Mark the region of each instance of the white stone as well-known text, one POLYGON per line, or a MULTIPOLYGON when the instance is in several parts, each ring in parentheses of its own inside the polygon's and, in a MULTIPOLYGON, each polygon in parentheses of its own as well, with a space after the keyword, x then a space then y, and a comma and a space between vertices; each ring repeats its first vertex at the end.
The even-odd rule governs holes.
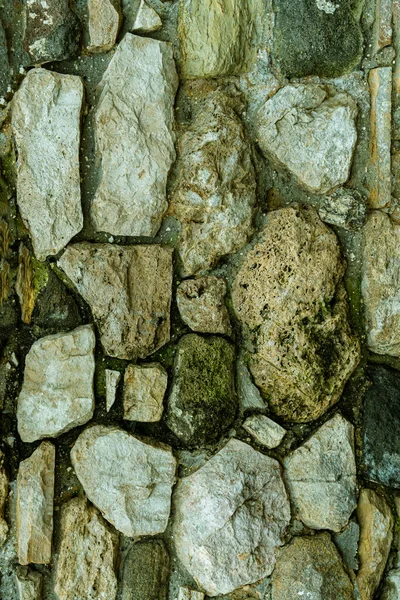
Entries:
POLYGON ((282 441, 286 434, 286 430, 278 424, 267 417, 268 416, 255 414, 247 418, 243 424, 243 428, 252 435, 253 438, 259 443, 270 449, 277 447, 282 441))
POLYGON ((88 428, 80 435, 71 451, 72 465, 88 497, 99 509, 107 520, 126 536, 133 537, 158 534, 164 531, 167 525, 170 510, 172 486, 175 479, 176 462, 169 446, 155 447, 143 442, 118 427, 107 427, 99 425, 88 428))
POLYGON ((129 365, 125 371, 123 396, 124 412, 124 419, 133 421, 144 422, 155 422, 160 421, 163 411, 163 401, 168 382, 168 376, 162 365, 155 363, 140 365, 129 365))
POLYGON ((86 49, 90 52, 104 52, 112 48, 115 44, 120 22, 120 15, 116 7, 116 2, 111 0, 88 0, 87 5, 89 37, 89 43, 86 49))
POLYGON ((121 378, 121 372, 107 369, 105 370, 106 390, 106 408, 107 412, 109 412, 114 403, 116 398, 116 394, 118 385, 121 378))
POLYGON ((381 597, 381 600, 400 600, 400 568, 390 570, 386 576, 381 597))
POLYGON ((95 229, 115 235, 134 236, 155 236, 160 226, 163 215, 167 207, 166 192, 166 182, 171 165, 175 158, 173 125, 174 121, 173 108, 178 82, 173 56, 172 46, 168 43, 127 33, 119 45, 100 83, 101 92, 95 114, 95 128, 96 146, 100 159, 100 180, 92 203, 91 214, 95 229))
POLYGON ((47 336, 36 341, 32 346, 26 358, 23 386, 18 399, 17 417, 19 434, 24 442, 30 442, 47 437, 57 437, 75 427, 84 424, 92 418, 94 409, 94 398, 93 381, 95 366, 94 354, 95 342, 95 334, 91 325, 85 325, 69 332, 47 336))
POLYGON ((35 253, 39 260, 43 260, 49 255, 57 254, 83 226, 83 218, 80 200, 80 171, 79 166, 80 120, 84 90, 81 79, 76 76, 55 73, 41 68, 30 70, 13 99, 12 122, 14 137, 18 154, 17 171, 17 201, 22 218, 30 232, 35 253))
POLYGON ((145 0, 141 0, 137 14, 132 28, 132 32, 145 33, 150 33, 159 30, 162 26, 162 21, 157 12, 150 6, 149 6, 145 0))

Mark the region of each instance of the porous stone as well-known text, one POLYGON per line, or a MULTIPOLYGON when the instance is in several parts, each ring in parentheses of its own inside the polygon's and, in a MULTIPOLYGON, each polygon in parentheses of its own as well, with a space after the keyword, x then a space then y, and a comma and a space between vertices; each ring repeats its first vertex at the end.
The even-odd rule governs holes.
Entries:
POLYGON ((135 537, 160 533, 165 530, 169 518, 172 486, 175 478, 176 462, 169 446, 156 447, 141 441, 118 427, 97 425, 86 429, 78 438, 71 451, 71 460, 76 473, 88 497, 100 510, 105 518, 126 536, 135 537))
POLYGON ((115 235, 134 236, 155 236, 160 226, 163 215, 167 207, 166 192, 166 182, 171 165, 175 158, 173 125, 174 121, 173 108, 178 82, 173 55, 172 46, 168 43, 127 33, 119 45, 100 83, 101 92, 95 114, 95 129, 96 145, 100 160, 100 180, 91 206, 91 216, 95 229, 115 235))
POLYGON ((115 600, 117 593, 117 580, 115 572, 118 548, 118 535, 110 529, 96 508, 90 505, 84 497, 78 497, 72 499, 62 506, 61 511, 60 536, 60 545, 56 564, 55 583, 55 590, 58 600, 74 600, 80 598, 108 600, 115 600))
POLYGON ((36 571, 31 570, 26 567, 20 567, 15 571, 17 586, 19 600, 42 600, 42 574, 36 571))
POLYGON ((137 14, 132 28, 132 32, 145 33, 150 33, 159 30, 162 26, 162 21, 158 14, 145 0, 141 0, 137 14))
POLYGON ((266 416, 259 414, 255 414, 246 419, 243 424, 243 428, 249 433, 250 433, 255 440, 262 445, 270 449, 277 447, 282 441, 286 434, 286 430, 278 424, 266 416))
POLYGON ((13 133, 18 154, 17 169, 17 201, 22 218, 30 232, 35 253, 39 260, 43 260, 49 255, 57 254, 83 226, 83 219, 80 197, 79 146, 80 142, 80 116, 83 98, 83 87, 81 79, 77 76, 60 74, 39 68, 29 71, 13 99, 12 120, 13 133))
POLYGON ((189 572, 209 596, 229 593, 240 586, 257 581, 269 575, 274 568, 277 550, 283 543, 282 539, 290 520, 290 508, 278 462, 260 453, 241 441, 233 439, 200 469, 179 481, 174 496, 173 536, 178 557, 189 572))
POLYGON ((5 458, 4 453, 0 451, 0 549, 6 540, 8 532, 8 527, 7 522, 5 518, 6 505, 8 496, 8 477, 4 466, 5 458))
POLYGON ((381 598, 381 600, 400 600, 400 569, 396 568, 389 571, 385 578, 381 598))
POLYGON ((51 443, 45 440, 32 454, 29 458, 21 462, 19 466, 17 481, 17 534, 18 560, 21 565, 26 565, 30 563, 46 564, 51 561, 53 526, 53 510, 55 467, 55 446, 51 443))
POLYGON ((204 600, 205 595, 203 594, 205 593, 195 590, 194 590, 188 587, 180 587, 178 596, 178 600, 204 600))
POLYGON ((91 325, 85 325, 67 333, 61 333, 41 338, 33 344, 26 358, 23 384, 18 400, 17 414, 19 435, 24 442, 31 442, 47 437, 57 437, 73 428, 84 424, 92 418, 94 410, 94 398, 93 381, 95 366, 94 354, 95 342, 95 334, 91 325))
POLYGON ((256 198, 256 185, 250 141, 244 127, 229 98, 221 93, 217 92, 207 97, 207 102, 193 119, 179 141, 175 183, 171 196, 170 213, 180 221, 181 229, 179 236, 178 247, 183 266, 183 275, 187 276, 209 268, 215 264, 221 256, 235 252, 243 246, 252 232, 252 220, 256 198))
POLYGON ((143 365, 129 365, 125 371, 124 380, 123 400, 124 408, 124 419, 133 421, 146 422, 156 422, 161 419, 163 411, 163 401, 168 382, 168 375, 162 366, 156 362, 143 365))
POLYGON ((377 209, 385 208, 391 205, 391 139, 392 125, 391 121, 392 109, 392 67, 373 68, 369 74, 369 83, 371 99, 370 124, 371 128, 371 164, 370 168, 371 172, 371 181, 369 199, 370 208, 377 209))
POLYGON ((272 585, 271 600, 297 600, 302 597, 314 600, 353 600, 353 586, 348 575, 344 569, 338 552, 328 533, 323 533, 311 537, 307 536, 295 537, 291 543, 283 549, 278 558, 271 580, 272 585))
POLYGON ((115 45, 120 23, 119 0, 88 0, 87 5, 89 42, 86 49, 90 52, 104 52, 109 50, 115 45))
POLYGON ((354 448, 354 427, 338 413, 318 429, 316 433, 306 442, 284 459, 285 472, 292 500, 298 512, 300 518, 306 526, 316 529, 329 529, 338 533, 346 524, 357 505, 356 493, 357 487, 354 448))
POLYGON ((300 186, 313 193, 324 194, 331 192, 337 187, 346 182, 349 177, 353 153, 357 138, 357 131, 355 125, 355 118, 357 114, 357 105, 349 94, 315 84, 285 85, 279 90, 258 109, 256 116, 256 137, 263 154, 279 167, 283 167, 293 175, 300 186))
POLYGON ((360 535, 359 552, 360 568, 357 575, 357 582, 361 600, 372 600, 382 577, 389 554, 393 535, 394 518, 388 504, 385 499, 372 489, 363 488, 360 493, 357 511, 357 515, 360 526, 360 535))
POLYGON ((286 421, 307 422, 319 417, 339 399, 347 380, 359 361, 359 341, 350 328, 346 295, 342 281, 344 265, 336 235, 320 221, 314 208, 291 206, 270 213, 266 224, 253 246, 244 257, 232 284, 232 303, 246 340, 253 348, 249 365, 256 384, 275 412, 286 421))
POLYGON ((108 369, 105 370, 106 398, 106 409, 108 413, 115 401, 116 397, 117 389, 119 382, 121 378, 121 372, 108 369))
POLYGON ((81 243, 68 247, 57 263, 72 282, 80 294, 89 304, 100 333, 100 338, 105 351, 110 356, 127 359, 144 358, 168 342, 170 337, 170 316, 172 273, 172 248, 155 245, 120 246, 109 244, 99 244, 81 243))
POLYGON ((150 540, 136 543, 130 548, 124 562, 122 586, 122 600, 167 600, 168 592, 169 572, 170 562, 169 555, 162 540, 150 540))
POLYGON ((357 230, 362 228, 365 222, 367 214, 367 210, 366 203, 358 191, 345 188, 341 188, 329 196, 325 196, 317 207, 320 218, 325 222, 349 230, 357 230))
POLYGON ((189 334, 181 338, 178 344, 175 360, 173 379, 166 412, 166 424, 181 441, 190 446, 199 446, 217 441, 221 435, 233 422, 237 408, 237 401, 234 378, 235 350, 233 345, 223 338, 215 336, 205 337, 194 334, 189 334))
POLYGON ((213 276, 205 276, 194 279, 184 280, 179 286, 177 290, 177 304, 182 319, 193 331, 205 333, 216 333, 230 335, 232 331, 230 323, 229 314, 225 302, 225 298, 227 291, 226 283, 224 279, 213 276))

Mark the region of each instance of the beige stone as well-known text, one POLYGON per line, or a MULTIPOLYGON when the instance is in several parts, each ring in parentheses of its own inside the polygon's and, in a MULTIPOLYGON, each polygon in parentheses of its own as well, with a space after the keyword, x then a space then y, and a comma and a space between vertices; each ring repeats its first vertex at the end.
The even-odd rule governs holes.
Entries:
POLYGON ((168 378, 167 374, 163 367, 157 363, 151 363, 143 365, 129 365, 125 371, 123 396, 124 414, 124 419, 132 421, 147 422, 156 422, 161 419, 163 411, 163 400, 167 388, 168 378))
POLYGON ((121 377, 121 372, 108 369, 105 370, 106 390, 106 409, 108 413, 114 403, 116 398, 117 388, 119 384, 121 377))
POLYGON ((7 523, 5 519, 5 514, 6 506, 8 495, 8 479, 6 471, 4 467, 5 456, 3 452, 0 451, 0 548, 4 543, 7 537, 8 531, 8 527, 7 523))
POLYGON ((393 128, 393 139, 398 140, 400 139, 400 0, 392 0, 393 35, 393 43, 396 55, 393 72, 393 113, 394 117, 393 128))
POLYGON ((120 16, 118 8, 118 0, 88 0, 87 4, 88 18, 89 40, 87 48, 88 52, 104 52, 111 49, 115 44, 120 23, 120 16))
POLYGON ((16 571, 16 576, 17 588, 19 596, 19 600, 42 600, 42 574, 37 571, 34 571, 25 567, 19 567, 16 571))
POLYGON ((371 177, 369 201, 370 207, 376 209, 387 208, 391 202, 391 122, 392 100, 392 67, 383 67, 370 70, 369 81, 371 100, 371 110, 370 114, 371 124, 371 177))
POLYGON ((179 589, 178 600, 204 600, 205 595, 203 592, 195 590, 191 588, 187 587, 180 587, 179 589))
POLYGON ((278 424, 264 415, 256 414, 248 417, 243 424, 243 428, 260 444, 270 449, 277 447, 282 441, 286 434, 286 430, 278 424))
POLYGON ((225 302, 227 291, 226 283, 224 279, 213 276, 206 276, 193 279, 184 280, 179 286, 177 290, 177 300, 178 308, 182 319, 194 332, 211 333, 216 333, 230 335, 232 332, 229 315, 225 302))
POLYGON ((162 26, 162 21, 158 14, 145 0, 141 0, 137 14, 132 28, 132 32, 143 33, 150 33, 159 30, 162 26))

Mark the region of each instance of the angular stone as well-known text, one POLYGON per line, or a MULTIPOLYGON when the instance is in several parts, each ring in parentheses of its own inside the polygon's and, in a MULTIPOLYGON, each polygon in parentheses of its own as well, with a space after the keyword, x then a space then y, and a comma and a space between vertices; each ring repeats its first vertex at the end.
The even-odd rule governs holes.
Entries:
POLYGON ((115 572, 118 548, 118 535, 110 529, 98 511, 88 503, 85 497, 78 497, 72 499, 62 506, 61 513, 60 536, 60 547, 56 564, 55 585, 55 590, 58 600, 71 600, 75 598, 89 598, 105 600, 115 600, 117 593, 117 580, 115 572))
POLYGON ((278 462, 260 453, 241 441, 233 439, 200 469, 179 481, 174 496, 173 538, 178 556, 185 567, 209 596, 229 593, 240 586, 254 582, 269 575, 274 568, 277 550, 282 544, 282 538, 290 521, 290 507, 278 462))
POLYGON ((370 208, 379 209, 388 207, 391 203, 391 127, 392 99, 392 67, 373 68, 369 74, 369 82, 371 98, 371 109, 370 113, 371 125, 371 169, 369 202, 370 208))
POLYGON ((168 553, 162 540, 153 540, 136 543, 130 548, 124 562, 122 589, 122 600, 167 600, 168 594, 169 570, 170 562, 168 553))
POLYGON ((377 494, 374 490, 363 488, 360 494, 357 511, 357 515, 361 530, 359 549, 360 568, 357 575, 357 582, 361 600, 372 600, 381 580, 388 558, 393 537, 393 531, 394 519, 389 506, 384 498, 377 494))
POLYGON ((215 336, 205 337, 194 334, 189 334, 181 338, 178 344, 175 360, 173 380, 166 413, 166 423, 176 436, 185 444, 191 446, 200 446, 217 441, 221 435, 232 423, 235 417, 237 406, 234 377, 235 353, 234 346, 223 338, 215 336))
POLYGON ((283 167, 293 175, 300 186, 313 193, 326 194, 347 181, 349 177, 353 153, 357 138, 357 131, 355 125, 355 118, 357 114, 357 105, 349 94, 315 84, 285 85, 261 106, 256 115, 256 137, 262 152, 278 167, 283 167))
POLYGON ((65 75, 41 69, 31 69, 13 99, 12 124, 14 137, 18 153, 17 172, 17 201, 23 220, 30 232, 35 253, 39 260, 43 260, 49 255, 57 254, 83 226, 83 219, 80 197, 79 146, 80 142, 80 116, 83 98, 83 86, 80 78, 72 75, 65 75))
POLYGON ((251 145, 246 131, 229 98, 222 93, 216 93, 207 98, 207 103, 194 118, 179 141, 175 185, 171 196, 170 213, 180 221, 181 227, 178 246, 185 276, 209 268, 217 262, 221 256, 235 252, 243 246, 252 232, 252 221, 256 198, 256 183, 254 169, 251 158, 252 154, 251 145))
POLYGON ((372 52, 375 54, 385 47, 391 45, 392 41, 392 0, 376 0, 375 9, 375 17, 373 29, 373 47, 372 52))
POLYGON ((0 449, 0 549, 6 540, 8 532, 8 527, 7 522, 5 518, 6 505, 8 496, 8 479, 6 471, 4 467, 5 455, 0 449))
POLYGON ((362 228, 365 222, 367 214, 367 209, 366 204, 361 195, 356 190, 352 190, 345 188, 340 188, 330 196, 326 196, 322 199, 321 203, 317 208, 320 218, 325 222, 349 230, 357 230, 362 228))
POLYGON ((295 537, 291 543, 283 549, 279 557, 271 579, 272 587, 271 600, 299 600, 299 598, 309 598, 313 600, 340 600, 353 600, 353 586, 348 575, 344 569, 337 549, 327 533, 323 533, 311 537, 305 536, 295 537))
POLYGON ((68 247, 58 262, 60 266, 75 286, 77 290, 89 305, 100 332, 100 339, 107 355, 126 359, 145 358, 170 340, 170 315, 172 274, 172 248, 155 245, 120 246, 109 244, 80 243, 68 247))
POLYGON ((398 568, 389 571, 385 578, 382 594, 380 598, 383 600, 400 600, 400 569, 398 568))
POLYGON ((177 303, 181 318, 193 331, 205 333, 218 333, 228 335, 232 333, 228 311, 225 303, 225 299, 227 292, 227 288, 225 280, 221 278, 213 276, 206 276, 193 279, 184 280, 179 286, 177 290, 177 303))
POLYGON ((169 518, 172 486, 175 479, 176 462, 169 446, 155 447, 143 442, 119 428, 99 425, 86 429, 78 438, 71 451, 72 465, 88 497, 100 510, 105 518, 124 534, 130 537, 136 537, 144 535, 154 535, 165 530, 169 518))
POLYGON ((115 44, 119 28, 121 18, 119 12, 119 0, 88 0, 87 5, 88 19, 89 41, 86 49, 90 52, 104 52, 110 50, 115 44))
POLYGON ((144 422, 156 422, 161 419, 163 411, 163 401, 168 382, 168 375, 162 366, 156 362, 143 365, 129 365, 125 371, 124 382, 123 400, 124 408, 124 419, 133 421, 144 422))
POLYGON ((306 442, 284 459, 286 477, 291 497, 300 518, 306 526, 316 529, 329 529, 338 533, 347 524, 351 515, 357 504, 356 494, 357 490, 356 467, 354 449, 354 427, 338 413, 315 432, 307 442, 306 442))
POLYGON ((278 424, 273 421, 264 415, 256 414, 247 418, 242 425, 245 430, 252 435, 253 438, 260 444, 270 449, 277 447, 282 441, 286 434, 286 430, 278 424))
POLYGON ((139 7, 132 29, 133 32, 142 33, 150 33, 159 30, 162 26, 162 21, 157 12, 150 6, 149 6, 145 0, 141 0, 139 7))
POLYGON ((17 480, 17 532, 18 560, 21 565, 26 565, 30 563, 46 564, 51 561, 53 526, 53 510, 55 467, 55 446, 51 443, 45 440, 33 453, 30 457, 20 463, 17 480))
POLYGON ((340 398, 344 385, 359 361, 359 341, 350 328, 346 295, 342 281, 344 265, 336 235, 322 223, 313 208, 294 206, 270 212, 269 217, 254 246, 248 251, 233 281, 232 290, 233 307, 241 325, 245 338, 253 347, 249 365, 256 384, 275 412, 286 421, 307 422, 319 417, 340 398))
POLYGON ((194 590, 188 587, 180 587, 178 596, 178 600, 204 600, 205 595, 203 594, 205 593, 195 590, 194 590))
POLYGON ((356 521, 351 520, 347 526, 339 533, 333 536, 335 543, 339 550, 348 569, 353 570, 358 570, 359 566, 358 557, 358 546, 360 534, 360 527, 356 521))
POLYGON ((121 372, 107 369, 105 370, 106 388, 106 409, 108 413, 115 401, 118 385, 121 378, 121 372))
POLYGON ((95 344, 95 334, 91 325, 85 325, 67 333, 61 333, 41 338, 33 344, 26 358, 23 384, 18 400, 17 416, 19 433, 23 442, 31 442, 47 437, 57 437, 73 428, 84 424, 92 418, 94 410, 94 398, 93 381, 95 366, 94 352, 95 344))
POLYGON ((97 151, 100 157, 100 179, 91 207, 92 221, 97 231, 104 231, 114 235, 135 236, 155 236, 160 226, 163 215, 167 207, 166 192, 167 176, 175 157, 173 125, 174 121, 173 108, 178 82, 173 56, 172 46, 168 43, 127 33, 117 49, 100 83, 101 92, 95 114, 95 131, 97 151))
POLYGON ((19 596, 19 600, 42 600, 42 574, 36 571, 31 570, 26 567, 19 567, 16 571, 17 588, 19 596))
POLYGON ((367 335, 367 342, 370 350, 378 354, 388 354, 394 356, 400 356, 400 292, 398 284, 400 276, 400 226, 391 220, 389 216, 380 211, 374 211, 370 214, 364 229, 363 262, 361 288, 364 302, 365 316, 365 324, 367 335))
POLYGON ((238 396, 241 409, 243 412, 247 409, 260 409, 264 410, 266 408, 266 404, 262 397, 258 388, 254 384, 250 373, 242 358, 244 357, 239 357, 236 364, 236 383, 238 396))

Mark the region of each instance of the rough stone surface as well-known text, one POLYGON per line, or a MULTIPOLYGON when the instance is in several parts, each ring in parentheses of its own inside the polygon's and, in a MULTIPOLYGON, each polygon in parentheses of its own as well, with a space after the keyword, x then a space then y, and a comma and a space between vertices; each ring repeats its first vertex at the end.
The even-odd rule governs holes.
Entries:
POLYGON ((205 593, 195 590, 194 590, 188 587, 180 587, 178 596, 178 600, 204 600, 205 595, 203 594, 205 593))
POLYGON ((124 419, 133 421, 146 422, 156 422, 161 419, 163 411, 163 401, 168 382, 168 375, 162 366, 156 362, 143 365, 129 365, 125 371, 124 382, 123 400, 124 408, 124 419))
POLYGON ((327 533, 323 533, 310 537, 296 537, 280 554, 271 579, 272 587, 271 600, 296 600, 303 598, 318 600, 353 600, 353 587, 349 577, 344 569, 337 549, 327 533))
POLYGON ((375 17, 373 31, 373 53, 375 54, 385 47, 390 45, 392 42, 392 0, 377 0, 375 7, 375 17))
POLYGON ((52 72, 40 68, 29 71, 13 100, 12 121, 13 133, 18 153, 17 174, 17 201, 22 218, 30 232, 35 253, 39 260, 44 260, 49 255, 57 254, 82 227, 83 218, 80 200, 79 146, 80 140, 80 116, 83 98, 83 86, 80 77, 52 72))
POLYGON ((72 465, 88 497, 100 510, 105 518, 126 536, 133 537, 158 534, 165 530, 169 518, 172 486, 175 478, 176 462, 169 446, 155 447, 141 441, 118 427, 97 425, 86 429, 78 438, 71 452, 72 465))
POLYGON ((207 103, 192 120, 179 142, 175 184, 171 198, 170 212, 181 222, 181 228, 178 246, 183 266, 183 275, 190 275, 210 267, 222 256, 239 250, 246 242, 252 231, 252 222, 253 212, 256 201, 256 181, 251 157, 252 153, 250 142, 243 125, 228 98, 220 93, 216 93, 207 98, 207 103))
POLYGON ((127 359, 144 358, 168 342, 170 335, 170 316, 172 273, 172 249, 155 245, 116 246, 118 245, 81 243, 69 246, 60 259, 58 264, 74 284, 77 290, 90 306, 99 331, 102 344, 106 353, 111 356, 127 359))
POLYGON ((141 0, 139 7, 132 29, 133 32, 142 33, 150 33, 159 30, 162 26, 162 21, 157 12, 150 6, 149 6, 145 0, 141 0))
POLYGON ((30 457, 20 463, 17 481, 17 532, 18 560, 21 565, 26 565, 30 563, 46 564, 51 561, 53 526, 53 509, 55 470, 55 446, 46 440, 36 449, 30 457))
POLYGON ((359 566, 358 557, 358 546, 360 534, 360 527, 356 521, 351 520, 348 525, 344 528, 342 532, 338 533, 334 536, 334 541, 342 556, 344 562, 348 569, 353 570, 358 570, 359 566))
POLYGON ((92 418, 94 410, 94 398, 93 381, 95 366, 94 354, 95 342, 95 334, 91 325, 85 325, 67 333, 61 333, 41 338, 33 344, 26 358, 23 386, 19 395, 17 413, 19 434, 24 442, 30 442, 47 437, 56 437, 77 426, 84 424, 92 418))
POLYGON ((344 267, 336 235, 320 221, 314 209, 294 206, 272 212, 254 247, 248 251, 235 277, 232 288, 232 301, 235 312, 243 328, 244 335, 254 348, 249 367, 256 383, 274 411, 286 421, 307 422, 320 416, 339 399, 346 381, 359 361, 359 342, 350 329, 346 296, 342 282, 344 267))
POLYGON ((230 335, 232 331, 230 323, 229 314, 225 302, 227 290, 225 279, 213 276, 205 276, 194 279, 184 280, 179 286, 177 290, 177 302, 179 311, 182 319, 193 331, 205 333, 216 333, 230 335))
POLYGON ((349 230, 357 230, 363 227, 366 219, 367 211, 366 203, 362 197, 357 191, 344 188, 340 188, 330 196, 325 196, 318 207, 318 211, 320 218, 325 222, 349 230))
POLYGON ((233 439, 220 451, 195 473, 179 481, 174 496, 174 508, 173 535, 178 556, 186 568, 208 595, 213 596, 229 593, 240 586, 254 582, 269 575, 274 567, 277 548, 282 545, 282 538, 290 520, 290 508, 278 462, 258 452, 243 442, 233 439))
POLYGON ((255 414, 246 419, 243 424, 243 428, 249 433, 250 433, 255 440, 262 445, 270 449, 277 447, 282 441, 286 433, 286 430, 278 424, 270 419, 266 415, 255 414))
POLYGON ((314 84, 285 85, 261 106, 256 115, 256 134, 258 143, 265 156, 278 166, 287 169, 295 178, 298 183, 308 191, 321 194, 326 194, 347 181, 349 177, 353 153, 357 138, 355 123, 357 108, 355 101, 345 92, 338 92, 333 89, 314 84))
POLYGON ((26 567, 20 567, 16 572, 17 589, 19 595, 17 600, 42 600, 42 574, 36 571, 31 570, 26 567))
POLYGON ((371 169, 372 173, 369 200, 370 207, 376 209, 387 208, 391 203, 391 139, 392 121, 391 117, 392 111, 392 67, 385 67, 381 68, 372 69, 369 74, 369 81, 371 97, 371 110, 370 114, 371 126, 371 169))
POLYGON ((166 193, 167 176, 175 156, 173 127, 174 121, 173 108, 178 82, 173 56, 172 46, 168 43, 127 33, 117 49, 100 83, 101 92, 95 114, 96 144, 101 163, 100 179, 91 208, 92 221, 97 231, 103 231, 116 235, 139 236, 154 236, 160 227, 163 214, 167 208, 166 193))
POLYGON ((168 592, 169 568, 169 556, 164 544, 161 540, 152 540, 135 543, 130 549, 124 561, 122 592, 122 600, 167 600, 168 592))
POLYGON ((105 600, 115 600, 117 592, 117 580, 115 571, 118 547, 118 535, 110 529, 95 507, 91 506, 83 496, 71 500, 62 506, 61 513, 60 536, 61 541, 56 565, 55 584, 55 591, 59 600, 74 600, 78 598, 83 598, 105 600))
POLYGON ((120 16, 118 8, 119 0, 88 0, 87 6, 88 18, 89 42, 87 48, 88 52, 103 52, 112 48, 115 44, 120 23, 120 16))
POLYGON ((251 375, 242 357, 240 356, 237 361, 236 366, 236 378, 237 392, 241 409, 243 411, 250 409, 260 409, 265 410, 266 404, 261 395, 259 390, 255 384, 253 383, 251 375))
POLYGON ((4 453, 0 451, 0 549, 6 540, 8 532, 8 527, 7 522, 5 518, 5 514, 6 506, 8 495, 8 479, 6 471, 4 465, 5 457, 4 453))
POLYGON ((205 337, 194 334, 190 334, 180 338, 175 359, 173 380, 166 413, 166 421, 168 426, 181 441, 190 446, 199 446, 217 441, 221 435, 233 422, 237 408, 234 377, 235 353, 234 346, 223 338, 215 336, 205 337))
POLYGON ((105 370, 106 388, 106 409, 108 413, 115 401, 118 385, 121 378, 121 372, 107 369, 105 370))
POLYGON ((400 569, 391 569, 388 573, 385 580, 381 597, 381 600, 400 600, 400 569))

